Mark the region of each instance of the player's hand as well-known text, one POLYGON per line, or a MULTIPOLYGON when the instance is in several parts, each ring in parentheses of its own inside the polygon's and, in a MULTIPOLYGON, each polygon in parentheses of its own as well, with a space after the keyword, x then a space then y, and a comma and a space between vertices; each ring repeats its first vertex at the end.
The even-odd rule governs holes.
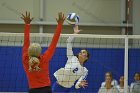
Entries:
POLYGON ((80 87, 84 88, 88 86, 88 84, 86 80, 82 80, 79 85, 79 87, 80 87))
POLYGON ((73 27, 74 33, 74 34, 78 34, 81 30, 80 31, 78 25, 76 25, 73 27))
POLYGON ((30 18, 30 12, 27 12, 27 10, 25 16, 23 13, 21 19, 23 19, 25 23, 26 24, 30 24, 30 23, 33 19, 34 18, 30 18))
POLYGON ((62 12, 59 12, 58 14, 58 18, 56 18, 57 23, 63 24, 63 23, 66 18, 62 12))

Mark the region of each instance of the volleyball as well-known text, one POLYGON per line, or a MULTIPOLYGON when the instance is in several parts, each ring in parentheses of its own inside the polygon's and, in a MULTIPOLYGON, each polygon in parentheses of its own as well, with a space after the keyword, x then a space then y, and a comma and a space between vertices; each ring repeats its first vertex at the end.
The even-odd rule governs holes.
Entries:
POLYGON ((79 16, 75 13, 72 13, 68 14, 68 15, 66 19, 67 23, 73 25, 80 23, 79 22, 79 16))
POLYGON ((28 52, 29 56, 34 57, 38 57, 40 54, 42 49, 41 48, 40 44, 36 43, 32 43, 29 47, 28 52))

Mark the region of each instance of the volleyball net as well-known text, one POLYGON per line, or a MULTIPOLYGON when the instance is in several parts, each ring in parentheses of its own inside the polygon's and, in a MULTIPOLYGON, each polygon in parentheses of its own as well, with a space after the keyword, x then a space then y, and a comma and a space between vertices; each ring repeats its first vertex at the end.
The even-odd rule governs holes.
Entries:
MULTIPOLYGON (((70 90, 74 93, 97 93, 100 87, 101 87, 101 83, 105 81, 105 73, 108 72, 112 72, 113 74, 113 79, 117 80, 119 84, 119 80, 120 76, 124 75, 125 77, 125 87, 130 84, 133 80, 133 76, 135 72, 139 72, 140 70, 140 65, 139 61, 140 59, 139 54, 140 56, 140 35, 102 35, 80 34, 61 34, 61 35, 58 42, 56 50, 50 62, 49 68, 50 70, 50 75, 51 83, 52 85, 55 81, 55 77, 53 76, 54 72, 58 70, 59 68, 64 67, 67 61, 66 49, 67 43, 67 39, 70 35, 75 37, 72 43, 73 45, 73 51, 75 55, 82 49, 87 49, 90 54, 90 58, 89 59, 85 64, 84 66, 88 69, 88 75, 87 77, 88 85, 89 86, 84 89, 81 88, 77 90, 73 86, 70 90)), ((22 59, 21 55, 23 42, 23 33, 0 33, 0 92, 27 92, 28 90, 28 86, 26 76, 23 69, 22 64, 22 59)), ((51 42, 53 35, 54 34, 42 33, 44 34, 35 33, 31 33, 30 35, 30 39, 31 43, 40 43, 43 49, 42 54, 47 48, 51 42)))

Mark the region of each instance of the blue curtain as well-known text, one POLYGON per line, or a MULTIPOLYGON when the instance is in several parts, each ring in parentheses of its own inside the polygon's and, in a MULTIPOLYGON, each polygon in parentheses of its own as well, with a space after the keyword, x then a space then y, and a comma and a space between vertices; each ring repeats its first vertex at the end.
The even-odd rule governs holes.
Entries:
MULTIPOLYGON (((100 88, 101 83, 104 81, 104 76, 105 72, 110 71, 113 73, 113 78, 117 80, 119 80, 120 75, 123 75, 124 65, 124 49, 104 48, 87 48, 90 54, 90 58, 89 59, 85 64, 85 66, 88 70, 89 71, 87 79, 88 83, 88 87, 84 89, 81 89, 83 88, 76 90, 73 86, 71 89, 72 92, 81 93, 89 93, 87 92, 97 93, 99 88, 100 88)), ((26 76, 23 69, 21 59, 21 47, 7 47, 1 46, 0 49, 0 92, 24 92, 28 91, 28 86, 26 76)), ((57 48, 53 57, 50 62, 50 68, 49 66, 50 71, 50 75, 51 83, 52 85, 55 81, 55 77, 54 79, 53 73, 61 67, 65 67, 64 66, 67 60, 66 53, 66 48, 57 48)), ((140 61, 139 63, 140 57, 139 58, 140 53, 140 49, 130 49, 129 52, 129 85, 133 80, 133 74, 140 71, 140 61)), ((75 48, 73 49, 75 56, 80 50, 80 48, 75 48)), ((47 48, 43 48, 43 53, 46 49, 47 48)))

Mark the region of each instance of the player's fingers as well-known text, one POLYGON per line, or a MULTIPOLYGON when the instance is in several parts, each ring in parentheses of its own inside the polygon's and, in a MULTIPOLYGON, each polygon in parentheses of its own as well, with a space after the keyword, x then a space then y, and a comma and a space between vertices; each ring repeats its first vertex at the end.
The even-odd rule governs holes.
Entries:
POLYGON ((84 85, 88 85, 88 83, 86 82, 84 82, 84 85))
POLYGON ((88 82, 86 80, 82 80, 82 82, 88 82))
POLYGON ((62 14, 63 19, 64 18, 64 14, 62 14))
POLYGON ((58 18, 60 18, 60 11, 58 14, 58 18))
POLYGON ((26 12, 26 18, 27 16, 27 10, 26 12))
POLYGON ((85 89, 86 86, 87 88, 87 85, 86 85, 81 86, 85 89))
POLYGON ((88 83, 83 84, 86 85, 88 85, 88 83))
POLYGON ((59 18, 63 19, 62 18, 62 12, 59 13, 59 18))
POLYGON ((23 18, 25 18, 24 14, 21 14, 23 18))
POLYGON ((28 14, 28 18, 30 18, 30 11, 28 14))
POLYGON ((65 20, 67 18, 65 17, 62 19, 65 20))
POLYGON ((59 14, 62 18, 62 12, 61 12, 59 14))
POLYGON ((82 86, 84 88, 88 86, 89 85, 85 84, 82 86))
POLYGON ((64 14, 63 15, 62 17, 65 21, 66 18, 64 14))

